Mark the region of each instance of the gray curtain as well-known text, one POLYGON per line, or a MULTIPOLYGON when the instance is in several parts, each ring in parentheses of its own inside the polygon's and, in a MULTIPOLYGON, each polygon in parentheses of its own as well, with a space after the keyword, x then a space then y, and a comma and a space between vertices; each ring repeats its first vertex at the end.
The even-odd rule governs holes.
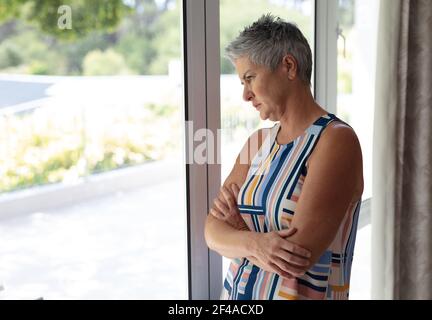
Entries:
POLYGON ((372 299, 432 299, 432 94, 432 0, 381 0, 378 42, 376 102, 374 132, 372 223, 372 299))
POLYGON ((432 172, 431 168, 432 160, 432 0, 403 0, 401 4, 397 86, 398 91, 397 116, 396 198, 395 209, 395 250, 394 299, 432 299, 432 172))

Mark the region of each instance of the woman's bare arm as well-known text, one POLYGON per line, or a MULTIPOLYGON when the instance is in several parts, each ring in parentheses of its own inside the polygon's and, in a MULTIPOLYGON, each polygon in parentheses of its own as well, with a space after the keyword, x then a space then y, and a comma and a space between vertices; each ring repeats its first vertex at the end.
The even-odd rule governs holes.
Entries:
MULTIPOLYGON (((228 258, 245 257, 251 255, 250 249, 252 233, 246 229, 246 224, 241 228, 235 228, 227 223, 215 218, 212 214, 208 214, 205 226, 205 238, 209 248, 228 258)), ((241 150, 229 175, 226 179, 223 185, 228 188, 234 183, 241 188, 247 176, 251 161, 257 150, 253 150, 259 148, 268 133, 269 129, 262 129, 257 131, 250 137, 241 150)), ((223 194, 219 194, 218 198, 223 198, 223 194)))
POLYGON ((340 226, 350 204, 360 199, 363 189, 362 158, 360 144, 354 131, 346 125, 336 123, 330 125, 324 132, 309 161, 308 171, 291 225, 298 230, 289 240, 307 249, 312 252, 311 265, 315 264, 320 257, 331 244, 340 226))
POLYGON ((208 247, 223 256, 229 258, 246 257, 252 255, 251 244, 253 236, 253 232, 246 230, 238 230, 227 223, 216 218, 209 214, 207 218, 205 230, 205 236, 208 247))

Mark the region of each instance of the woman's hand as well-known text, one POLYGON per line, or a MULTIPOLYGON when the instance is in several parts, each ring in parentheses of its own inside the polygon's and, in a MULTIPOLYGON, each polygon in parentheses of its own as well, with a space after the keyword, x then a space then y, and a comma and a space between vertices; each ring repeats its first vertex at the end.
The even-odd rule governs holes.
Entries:
MULTIPOLYGON (((247 257, 252 263, 264 270, 278 274, 283 277, 289 278, 302 276, 307 270, 310 264, 311 253, 307 250, 293 243, 286 239, 298 231, 294 228, 277 231, 262 233, 258 232, 254 233, 254 241, 252 255, 247 257)), ((249 230, 239 211, 237 204, 239 189, 236 184, 232 184, 230 190, 224 186, 221 187, 221 191, 218 198, 214 199, 214 204, 210 211, 213 216, 218 219, 226 222, 238 230, 249 230)))
POLYGON ((264 270, 279 274, 281 276, 287 278, 298 277, 304 275, 309 268, 311 253, 307 250, 285 239, 293 235, 297 230, 294 228, 293 228, 265 233, 256 233, 253 252, 253 256, 247 257, 251 262, 264 270))
POLYGON ((235 184, 231 184, 230 189, 229 189, 224 186, 221 187, 219 196, 214 201, 213 206, 210 210, 210 214, 211 214, 216 218, 220 220, 225 221, 233 227, 239 230, 250 230, 241 216, 237 204, 237 200, 239 192, 239 187, 235 184))

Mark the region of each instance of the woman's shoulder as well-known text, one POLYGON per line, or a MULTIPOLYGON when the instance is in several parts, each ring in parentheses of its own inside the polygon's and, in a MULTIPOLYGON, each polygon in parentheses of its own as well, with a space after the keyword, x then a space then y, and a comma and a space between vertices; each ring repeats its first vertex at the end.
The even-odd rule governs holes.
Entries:
POLYGON ((309 166, 319 166, 324 163, 331 163, 333 167, 348 171, 355 172, 357 189, 357 193, 361 196, 363 189, 363 163, 361 145, 356 133, 352 127, 345 123, 340 121, 332 121, 326 128, 319 139, 315 149, 311 155, 309 162, 309 166))
POLYGON ((333 157, 334 158, 339 158, 339 155, 346 154, 357 155, 358 160, 362 161, 361 152, 361 148, 359 140, 353 128, 344 122, 336 118, 335 120, 327 124, 321 133, 313 151, 308 159, 307 164, 314 161, 321 162, 323 158, 333 157))
POLYGON ((333 121, 328 124, 318 141, 314 152, 318 158, 323 157, 330 157, 336 158, 345 154, 349 154, 354 159, 361 163, 362 161, 362 155, 360 142, 354 129, 343 121, 333 121))
POLYGON ((320 141, 322 145, 330 146, 342 143, 344 147, 360 147, 359 140, 356 133, 352 127, 343 121, 336 118, 335 120, 329 123, 321 135, 320 141))

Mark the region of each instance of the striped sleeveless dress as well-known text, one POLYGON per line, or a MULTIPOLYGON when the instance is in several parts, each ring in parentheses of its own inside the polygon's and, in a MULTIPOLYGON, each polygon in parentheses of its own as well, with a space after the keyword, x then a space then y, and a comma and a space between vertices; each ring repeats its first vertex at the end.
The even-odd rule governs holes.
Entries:
MULTIPOLYGON (((277 144, 276 138, 279 128, 279 123, 272 127, 259 151, 253 160, 245 181, 239 192, 238 201, 239 211, 250 229, 257 232, 268 232, 288 228, 295 213, 296 206, 307 173, 305 165, 326 126, 333 121, 339 121, 345 123, 333 114, 329 113, 317 119, 301 136, 288 144, 282 145, 277 144)), ((265 271, 254 265, 247 258, 236 258, 231 261, 223 286, 221 299, 236 300, 274 300, 313 299, 348 299, 350 275, 361 200, 349 207, 333 241, 314 266, 309 269, 304 276, 291 279, 282 278, 277 274, 265 271)))

